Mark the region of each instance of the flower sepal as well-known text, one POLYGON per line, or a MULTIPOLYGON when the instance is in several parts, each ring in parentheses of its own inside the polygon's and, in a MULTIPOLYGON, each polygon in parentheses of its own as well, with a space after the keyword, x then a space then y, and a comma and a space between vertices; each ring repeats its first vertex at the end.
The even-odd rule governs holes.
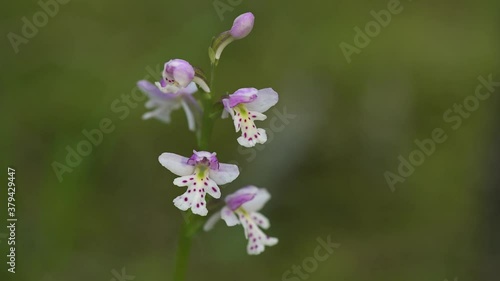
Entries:
POLYGON ((195 74, 194 75, 193 82, 195 82, 204 92, 208 93, 212 92, 211 91, 208 85, 208 78, 207 80, 205 73, 200 69, 202 68, 194 67, 195 74))
POLYGON ((235 40, 231 35, 230 31, 225 31, 220 34, 216 37, 213 38, 212 43, 210 48, 209 46, 209 56, 212 64, 218 65, 218 62, 223 51, 225 47, 235 40))

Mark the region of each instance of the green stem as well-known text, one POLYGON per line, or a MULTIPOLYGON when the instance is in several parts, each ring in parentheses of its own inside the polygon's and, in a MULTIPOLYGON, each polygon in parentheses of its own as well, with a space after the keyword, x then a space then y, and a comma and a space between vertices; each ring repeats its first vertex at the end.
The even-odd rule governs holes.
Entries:
MULTIPOLYGON (((174 281, 185 281, 188 267, 189 257, 192 241, 192 237, 201 227, 203 221, 196 217, 190 213, 185 216, 186 223, 183 226, 179 236, 176 257, 176 262, 174 272, 174 281)), ((203 93, 201 100, 204 110, 202 118, 201 133, 198 142, 198 148, 205 151, 209 149, 209 144, 214 124, 213 111, 214 111, 212 97, 212 93, 203 93)), ((212 63, 211 72, 210 83, 209 87, 213 93, 214 91, 213 87, 214 83, 215 71, 216 66, 212 63)))
MULTIPOLYGON (((214 123, 214 119, 212 117, 213 108, 212 101, 212 93, 204 93, 202 96, 202 101, 204 112, 202 119, 201 134, 198 145, 200 150, 209 150, 209 143, 213 128, 214 123)), ((210 84, 209 86, 213 94, 214 90, 215 68, 215 62, 211 65, 210 84)))
POLYGON ((178 239, 178 244, 176 258, 176 264, 174 272, 174 281, 182 281, 186 279, 186 274, 188 267, 189 256, 192 242, 191 238, 188 234, 188 228, 189 230, 188 224, 184 224, 178 239))

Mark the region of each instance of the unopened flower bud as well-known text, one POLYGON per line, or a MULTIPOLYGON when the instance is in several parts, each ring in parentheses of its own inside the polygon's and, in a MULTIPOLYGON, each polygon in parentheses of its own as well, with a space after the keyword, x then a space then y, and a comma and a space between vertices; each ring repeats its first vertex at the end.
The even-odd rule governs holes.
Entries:
POLYGON ((235 38, 236 39, 241 39, 245 37, 252 31, 255 17, 254 16, 251 12, 249 12, 239 16, 236 18, 230 31, 231 36, 235 38))

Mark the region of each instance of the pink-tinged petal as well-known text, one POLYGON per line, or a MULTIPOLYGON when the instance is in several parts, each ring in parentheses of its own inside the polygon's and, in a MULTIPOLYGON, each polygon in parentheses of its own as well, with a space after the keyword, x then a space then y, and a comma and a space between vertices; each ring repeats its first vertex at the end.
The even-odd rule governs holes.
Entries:
POLYGON ((228 117, 228 113, 233 119, 234 117, 234 110, 229 106, 230 102, 229 98, 224 98, 226 99, 222 99, 222 103, 224 107, 224 112, 223 110, 221 118, 225 119, 226 118, 228 117))
POLYGON ((232 108, 239 104, 244 103, 249 103, 256 100, 258 97, 258 90, 254 88, 241 88, 234 93, 230 95, 229 96, 229 101, 228 105, 231 109, 232 108))
POLYGON ((270 193, 264 188, 259 188, 254 199, 243 204, 242 206, 246 211, 251 212, 256 212, 262 209, 263 207, 271 197, 270 193))
POLYGON ((262 113, 266 111, 273 106, 278 102, 279 98, 278 94, 271 88, 266 88, 258 91, 257 96, 257 98, 251 102, 245 104, 246 108, 251 111, 261 112, 262 113))
POLYGON ((188 103, 193 110, 194 111, 200 113, 202 112, 202 109, 198 102, 193 96, 192 94, 185 94, 184 96, 183 94, 183 99, 188 103))
POLYGON ((205 232, 206 231, 210 231, 221 218, 221 211, 214 213, 206 222, 203 228, 205 232))
POLYGON ((162 165, 170 171, 175 174, 179 176, 185 176, 193 174, 195 167, 191 165, 187 164, 188 160, 188 158, 172 153, 163 153, 158 158, 161 165, 162 165))
POLYGON ((211 168, 209 172, 209 177, 219 185, 223 185, 231 182, 235 180, 239 175, 239 170, 237 165, 220 163, 218 169, 215 169, 211 168))
POLYGON ((166 63, 165 62, 163 76, 168 80, 173 80, 179 84, 181 88, 187 87, 192 81, 195 75, 195 71, 193 67, 187 61, 180 59, 173 59, 166 63))
POLYGON ((232 194, 227 196, 225 200, 226 204, 231 210, 235 210, 237 209, 244 204, 254 199, 259 191, 257 187, 253 186, 249 186, 242 188, 232 194))
POLYGON ((255 17, 252 13, 248 12, 239 16, 236 18, 230 31, 231 36, 235 38, 236 39, 241 39, 245 37, 252 31, 254 24, 255 17))
POLYGON ((221 211, 221 218, 226 222, 227 226, 231 227, 232 226, 238 225, 240 222, 236 214, 228 208, 226 207, 224 207, 221 211))
POLYGON ((218 169, 219 167, 219 163, 215 153, 216 152, 212 153, 205 151, 197 151, 193 150, 193 155, 189 158, 188 163, 189 164, 194 166, 195 165, 202 164, 206 165, 210 167, 210 169, 218 169))
POLYGON ((168 101, 169 100, 175 99, 177 96, 173 94, 169 93, 164 93, 155 85, 146 80, 142 80, 137 83, 138 88, 151 99, 156 99, 168 101))

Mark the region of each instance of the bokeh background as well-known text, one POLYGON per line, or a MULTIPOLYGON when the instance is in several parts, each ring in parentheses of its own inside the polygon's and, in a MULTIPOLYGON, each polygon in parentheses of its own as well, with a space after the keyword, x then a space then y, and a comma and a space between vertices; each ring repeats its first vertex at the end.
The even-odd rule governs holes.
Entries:
MULTIPOLYGON (((369 11, 387 9, 388 0, 342 1, 219 1, 235 7, 219 16, 211 0, 162 1, 70 0, 16 53, 6 37, 10 31, 21 35, 22 19, 42 10, 35 0, 4 1, 1 10, 0 75, 1 167, 15 166, 17 186, 17 274, 6 273, 7 240, 0 238, 0 279, 39 281, 113 280, 112 270, 125 270, 137 280, 170 280, 178 232, 184 219, 170 201, 182 191, 171 184, 175 176, 158 164, 157 155, 167 151, 188 155, 196 145, 195 136, 188 131, 183 111, 176 111, 169 126, 154 120, 142 121, 145 99, 130 106, 127 116, 114 112, 110 105, 132 92, 136 82, 148 74, 170 58, 182 58, 208 71, 207 49, 213 36, 230 28, 234 17, 251 10, 257 18, 252 35, 227 47, 218 68, 216 82, 219 95, 244 87, 273 87, 280 95, 280 101, 261 126, 268 129, 273 117, 281 129, 271 130, 269 143, 250 150, 238 148, 231 121, 217 121, 211 144, 222 162, 239 163, 242 175, 222 191, 227 194, 249 183, 268 188, 274 197, 263 211, 273 222, 268 233, 281 241, 256 258, 245 253, 246 242, 241 227, 228 228, 220 222, 212 232, 199 234, 193 244, 188 280, 283 280, 282 274, 312 256, 320 238, 332 240, 342 245, 311 273, 307 280, 403 280, 407 281, 478 280, 498 280, 500 260, 500 197, 498 169, 500 162, 500 126, 498 89, 454 131, 442 114, 474 93, 480 75, 500 81, 499 58, 499 1, 402 1, 403 10, 348 64, 339 46, 342 41, 353 45, 354 29, 374 20, 369 11), (406 158, 416 147, 414 140, 429 138, 434 128, 442 128, 449 136, 393 193, 384 176, 385 171, 397 172, 399 154, 406 158), (73 148, 85 138, 81 131, 96 129, 104 118, 111 119, 115 127, 60 183, 51 165, 56 161, 64 164, 68 146, 73 148), (293 117, 279 118, 284 111, 293 117)), ((0 221, 6 221, 6 171, 2 183, 0 221)))

